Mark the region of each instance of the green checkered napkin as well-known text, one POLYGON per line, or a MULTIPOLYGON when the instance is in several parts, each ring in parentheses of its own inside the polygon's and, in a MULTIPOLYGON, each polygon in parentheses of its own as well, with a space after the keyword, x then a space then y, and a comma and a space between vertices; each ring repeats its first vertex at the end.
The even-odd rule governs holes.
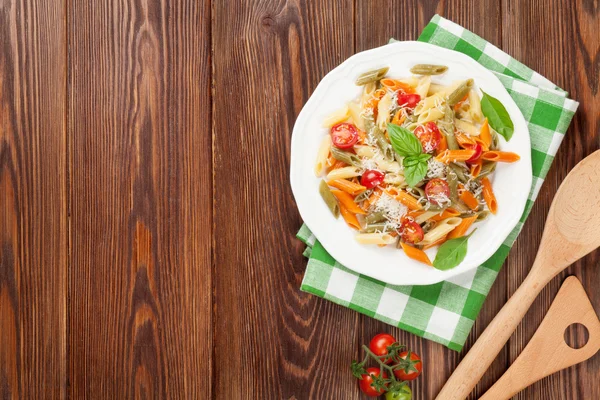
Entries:
POLYGON ((533 177, 532 186, 524 213, 519 223, 492 257, 479 267, 449 280, 426 286, 399 286, 387 284, 354 272, 337 263, 323 248, 305 224, 296 235, 308 245, 304 255, 310 259, 300 290, 314 294, 420 336, 440 343, 456 351, 461 350, 484 301, 530 210, 578 105, 576 101, 567 98, 567 93, 548 80, 475 34, 448 20, 436 15, 425 28, 418 40, 461 52, 471 57, 495 73, 520 109, 528 123, 531 138, 533 177))

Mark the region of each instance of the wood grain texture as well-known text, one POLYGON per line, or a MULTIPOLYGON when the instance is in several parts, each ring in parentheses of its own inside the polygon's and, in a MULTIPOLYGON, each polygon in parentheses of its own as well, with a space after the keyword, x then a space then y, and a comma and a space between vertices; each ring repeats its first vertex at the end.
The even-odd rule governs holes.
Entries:
POLYGON ((72 199, 69 340, 70 398, 210 398, 212 323, 211 294, 211 190, 210 12, 209 1, 166 2, 168 1, 70 2, 70 71, 69 134, 71 138, 71 194, 72 199))
POLYGON ((327 72, 353 53, 352 1, 293 1, 214 1, 213 32, 215 83, 214 101, 215 237, 215 295, 216 319, 215 323, 214 396, 225 399, 290 399, 358 398, 356 383, 347 370, 351 357, 358 357, 357 321, 357 313, 298 291, 307 260, 302 257, 303 246, 294 236, 301 223, 288 183, 291 128, 302 106, 318 82, 327 72), (234 383, 230 378, 232 373, 237 375, 234 383))
MULTIPOLYGON (((557 1, 503 2, 503 47, 516 58, 570 92, 570 96, 580 101, 580 107, 558 153, 529 218, 520 237, 529 240, 519 240, 512 252, 514 263, 509 270, 508 284, 509 294, 515 291, 529 270, 539 243, 545 220, 553 197, 560 183, 575 164, 598 148, 600 143, 600 98, 598 78, 600 73, 600 46, 596 28, 600 20, 600 10, 597 3, 582 0, 573 2, 563 2, 557 1), (534 26, 543 27, 544 40, 538 40, 531 33, 534 26), (548 43, 552 43, 552 51, 548 51, 548 43)), ((597 267, 600 258, 597 250, 562 273, 544 289, 509 343, 510 359, 511 363, 520 354, 543 319, 565 276, 575 274, 582 282, 596 310, 600 309, 600 294, 596 289, 600 276, 600 271, 597 267)), ((583 363, 539 381, 514 397, 525 400, 548 399, 585 399, 600 398, 600 386, 596 384, 600 367, 600 360, 597 356, 583 363)))
POLYGON ((56 1, 51 4, 41 1, 0 1, 0 399, 32 398, 64 398, 66 391, 66 326, 65 322, 67 291, 67 230, 66 167, 65 89, 66 75, 64 1, 56 1))

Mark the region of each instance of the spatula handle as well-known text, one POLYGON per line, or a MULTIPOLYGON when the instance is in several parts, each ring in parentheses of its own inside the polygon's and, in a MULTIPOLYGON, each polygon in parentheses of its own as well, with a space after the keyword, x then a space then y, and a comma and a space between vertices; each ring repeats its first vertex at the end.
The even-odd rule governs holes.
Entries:
POLYGON ((481 335, 451 376, 436 399, 441 400, 463 400, 468 396, 515 330, 546 282, 542 282, 534 275, 530 274, 481 335))

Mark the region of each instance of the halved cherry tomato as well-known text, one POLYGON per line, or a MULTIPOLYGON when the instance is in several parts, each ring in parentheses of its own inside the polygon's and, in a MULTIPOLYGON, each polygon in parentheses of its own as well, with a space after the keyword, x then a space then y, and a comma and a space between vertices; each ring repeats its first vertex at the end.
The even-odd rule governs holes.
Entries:
MULTIPOLYGON (((384 393, 386 390, 377 390, 371 385, 373 381, 373 376, 377 378, 380 374, 380 368, 370 367, 366 369, 367 374, 363 374, 360 380, 359 379, 359 384, 360 390, 368 396, 376 397, 384 393)), ((384 371, 383 377, 387 379, 387 375, 384 371)))
POLYGON ((475 152, 473 156, 465 162, 469 164, 477 162, 482 155, 483 151, 482 146, 478 143, 474 144, 476 145, 469 146, 470 149, 475 150, 475 152))
POLYGON ((337 147, 341 149, 347 149, 353 146, 358 140, 358 131, 355 125, 348 123, 339 123, 331 128, 331 135, 333 144, 337 147))
POLYGON ((399 233, 401 234, 401 239, 406 243, 412 244, 416 244, 423 240, 424 236, 424 231, 418 223, 413 220, 409 219, 405 219, 402 223, 399 229, 399 233))
MULTIPOLYGON (((387 348, 397 342, 395 338, 391 335, 382 333, 377 335, 373 337, 369 344, 369 348, 375 355, 380 356, 385 356, 388 352, 387 348)), ((389 358, 383 361, 388 364, 393 361, 389 358)))
POLYGON ((439 147, 442 137, 440 132, 436 124, 432 120, 424 125, 418 126, 414 131, 415 136, 419 139, 425 152, 428 153, 432 152, 439 147))
POLYGON ((407 94, 401 93, 403 94, 398 94, 397 98, 397 102, 399 106, 410 108, 415 108, 421 99, 421 96, 418 94, 407 94))
POLYGON ((448 183, 444 180, 439 178, 435 178, 430 180, 427 184, 425 188, 426 195, 429 202, 436 205, 440 205, 438 201, 442 198, 448 198, 450 195, 450 189, 448 183))
POLYGON ((379 171, 375 170, 366 170, 363 174, 360 181, 361 185, 369 189, 374 188, 384 182, 385 174, 379 171))
MULTIPOLYGON (((423 366, 421 359, 416 353, 410 351, 410 363, 406 368, 394 370, 394 375, 400 380, 413 380, 417 378, 421 374, 423 366)), ((408 356, 409 352, 405 351, 399 354, 399 358, 404 360, 408 360, 408 356)))

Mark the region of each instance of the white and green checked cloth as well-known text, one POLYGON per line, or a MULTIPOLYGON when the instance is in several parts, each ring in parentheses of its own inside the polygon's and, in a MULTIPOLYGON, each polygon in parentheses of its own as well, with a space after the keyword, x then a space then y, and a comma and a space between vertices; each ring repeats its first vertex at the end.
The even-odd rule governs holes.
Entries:
POLYGON ((304 254, 310 259, 300 290, 314 294, 420 336, 440 343, 456 351, 461 350, 489 291, 527 217, 567 129, 578 106, 577 102, 567 98, 567 93, 548 80, 475 34, 448 20, 436 15, 425 28, 418 40, 458 51, 471 57, 495 73, 519 107, 528 123, 532 148, 533 183, 527 204, 521 220, 496 253, 481 266, 454 278, 433 285, 423 286, 395 286, 355 273, 336 262, 315 239, 305 224, 296 235, 308 245, 304 254))

